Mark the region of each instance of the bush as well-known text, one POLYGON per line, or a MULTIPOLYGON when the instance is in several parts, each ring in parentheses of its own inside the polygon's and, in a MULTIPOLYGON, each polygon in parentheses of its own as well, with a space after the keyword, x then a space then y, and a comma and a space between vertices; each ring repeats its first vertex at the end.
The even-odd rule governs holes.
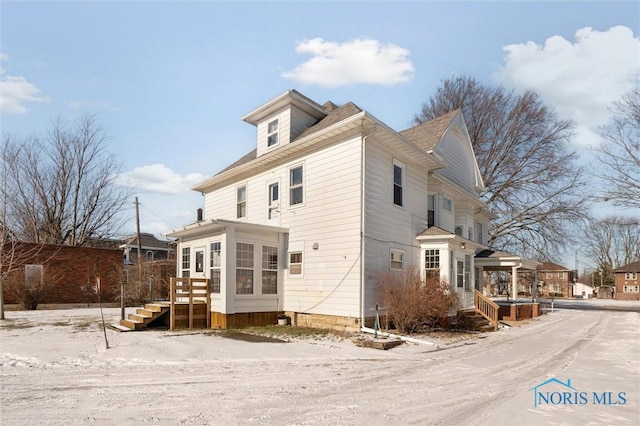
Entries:
POLYGON ((16 271, 7 275, 5 279, 5 283, 7 291, 12 299, 16 301, 26 310, 36 310, 38 306, 48 294, 58 281, 62 278, 57 275, 49 273, 45 270, 44 275, 33 275, 29 277, 25 277, 24 271, 16 271))
POLYGON ((438 277, 432 277, 423 281, 418 271, 412 270, 403 273, 387 273, 381 276, 378 282, 379 296, 383 307, 387 310, 389 318, 393 323, 398 331, 405 333, 415 332, 420 326, 428 325, 432 329, 448 316, 450 311, 460 305, 457 294, 450 291, 448 283, 438 277))

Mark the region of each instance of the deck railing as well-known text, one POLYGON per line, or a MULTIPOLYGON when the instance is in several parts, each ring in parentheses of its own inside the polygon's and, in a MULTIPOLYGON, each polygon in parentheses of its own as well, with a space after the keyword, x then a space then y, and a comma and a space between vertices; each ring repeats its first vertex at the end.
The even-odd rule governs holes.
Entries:
POLYGON ((498 330, 498 315, 499 305, 494 302, 485 296, 477 290, 474 290, 475 293, 474 300, 475 311, 477 312, 489 321, 494 328, 494 330, 498 330))
POLYGON ((170 330, 175 329, 176 312, 175 303, 188 304, 188 318, 189 328, 193 328, 193 320, 196 319, 194 315, 194 303, 206 303, 206 320, 207 328, 211 327, 211 301, 209 283, 209 279, 205 278, 193 278, 171 277, 170 282, 170 330))

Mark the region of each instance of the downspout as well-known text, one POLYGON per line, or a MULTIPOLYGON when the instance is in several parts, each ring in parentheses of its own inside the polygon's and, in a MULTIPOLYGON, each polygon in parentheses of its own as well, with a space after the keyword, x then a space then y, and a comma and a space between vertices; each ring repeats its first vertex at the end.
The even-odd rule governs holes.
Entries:
MULTIPOLYGON (((361 236, 360 253, 360 317, 360 324, 361 328, 365 328, 365 288, 366 284, 365 273, 365 196, 366 183, 365 181, 366 173, 366 160, 365 155, 366 151, 365 147, 366 139, 376 131, 377 125, 374 125, 373 129, 367 134, 362 137, 361 150, 361 177, 361 197, 360 201, 361 219, 361 228, 360 232, 361 236)), ((360 126, 364 131, 364 116, 360 126)))

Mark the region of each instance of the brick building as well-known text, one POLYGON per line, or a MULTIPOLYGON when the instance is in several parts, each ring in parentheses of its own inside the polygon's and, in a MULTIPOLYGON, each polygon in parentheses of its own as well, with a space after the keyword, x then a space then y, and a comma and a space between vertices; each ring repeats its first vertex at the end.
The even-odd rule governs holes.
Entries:
POLYGON ((8 304, 15 304, 19 302, 16 298, 15 287, 21 283, 32 283, 28 285, 40 285, 46 288, 38 304, 81 304, 98 303, 98 298, 95 290, 96 276, 101 278, 102 303, 119 303, 120 284, 123 273, 122 249, 97 248, 26 243, 5 244, 2 268, 5 279, 3 290, 4 302, 8 304))
POLYGON ((640 260, 621 267, 614 270, 615 282, 615 299, 620 300, 640 300, 640 260))
POLYGON ((538 293, 542 296, 565 297, 569 298, 574 296, 573 292, 574 278, 577 278, 576 271, 572 270, 560 265, 550 262, 545 262, 537 267, 538 293))

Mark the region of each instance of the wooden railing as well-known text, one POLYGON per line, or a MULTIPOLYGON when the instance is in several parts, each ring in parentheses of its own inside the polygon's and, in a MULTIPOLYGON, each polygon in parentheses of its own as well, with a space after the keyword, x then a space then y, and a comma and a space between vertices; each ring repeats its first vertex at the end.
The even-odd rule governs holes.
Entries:
POLYGON ((194 314, 194 303, 199 304, 206 303, 206 320, 207 328, 211 327, 211 301, 209 283, 209 279, 205 278, 191 278, 171 277, 170 282, 170 330, 175 329, 176 311, 176 303, 184 304, 188 304, 188 324, 189 328, 193 328, 193 320, 202 318, 196 318, 194 314))
POLYGON ((477 312, 489 321, 493 326, 495 331, 498 329, 498 315, 499 305, 494 302, 485 296, 477 290, 474 290, 474 301, 475 311, 477 312))

